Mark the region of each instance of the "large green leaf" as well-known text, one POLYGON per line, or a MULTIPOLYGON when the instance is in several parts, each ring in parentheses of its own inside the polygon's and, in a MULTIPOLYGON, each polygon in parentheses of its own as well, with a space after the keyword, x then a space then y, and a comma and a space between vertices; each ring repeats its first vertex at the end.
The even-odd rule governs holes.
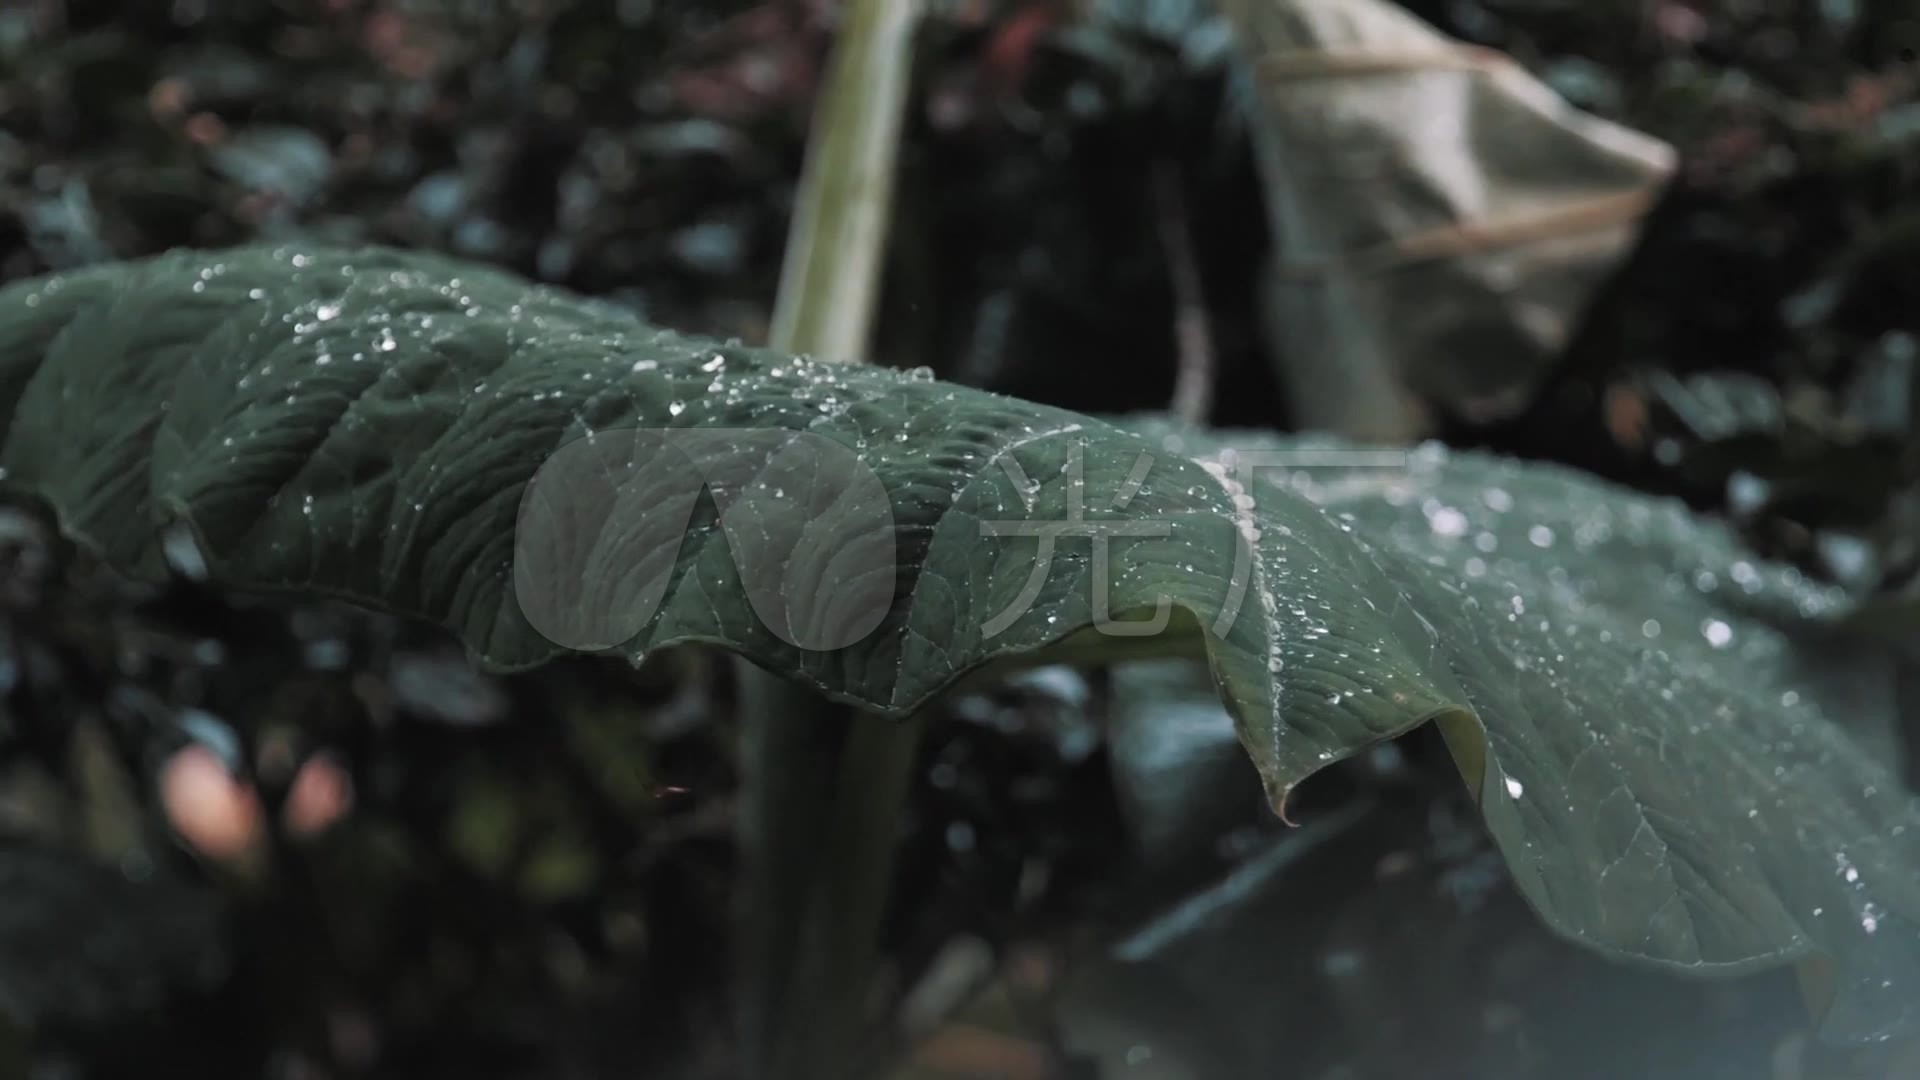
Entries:
POLYGON ((0 467, 53 505, 66 529, 131 571, 157 573, 163 525, 190 523, 215 578, 238 587, 320 591, 446 623, 491 667, 522 668, 567 651, 536 631, 515 590, 532 562, 603 631, 632 606, 647 617, 614 650, 632 656, 677 641, 717 642, 832 695, 892 713, 910 712, 962 674, 993 660, 1074 644, 1200 643, 1274 803, 1316 769, 1432 719, 1442 725, 1521 889, 1551 927, 1602 952, 1682 972, 1732 974, 1809 959, 1838 974, 1827 1034, 1862 1041, 1902 1030, 1920 1007, 1920 814, 1895 777, 1840 726, 1887 678, 1873 654, 1807 634, 1841 606, 1839 594, 1747 556, 1723 528, 1565 470, 1431 450, 1359 464, 1348 447, 1234 437, 1235 450, 1171 430, 1137 431, 904 373, 829 365, 658 332, 617 311, 481 268, 405 252, 246 248, 96 268, 0 291, 0 467), (886 520, 797 460, 741 431, 802 433, 832 441, 876 481, 886 520), (521 498, 543 463, 587 445, 601 476, 556 500, 521 498), (1167 597, 1173 617, 1165 634, 1115 637, 1093 626, 1102 578, 1115 611, 1139 617, 1167 597), (684 506, 643 467, 667 450, 715 483, 712 498, 684 506), (792 645, 798 630, 853 626, 876 587, 885 601, 872 631, 840 649, 792 645), (772 588, 786 605, 771 629, 754 608, 772 588), (1292 467, 1246 469, 1280 452, 1292 467), (515 548, 529 521, 542 543, 515 548))

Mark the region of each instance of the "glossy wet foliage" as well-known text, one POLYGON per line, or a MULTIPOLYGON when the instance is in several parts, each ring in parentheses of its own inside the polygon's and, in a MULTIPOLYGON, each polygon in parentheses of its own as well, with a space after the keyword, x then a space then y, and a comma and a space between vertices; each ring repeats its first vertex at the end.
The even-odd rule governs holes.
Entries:
POLYGON ((1843 1041, 1879 1039, 1908 1025, 1920 969, 1920 815, 1894 775, 1862 746, 1892 678, 1870 649, 1829 635, 1844 596, 1744 553, 1729 532, 1682 509, 1555 468, 1432 449, 1356 460, 1337 444, 1187 434, 1151 423, 1122 427, 901 372, 846 368, 658 332, 626 314, 477 266, 395 251, 263 247, 171 256, 18 284, 0 294, 0 380, 8 423, 0 460, 10 482, 48 499, 69 532, 130 571, 159 573, 162 525, 190 522, 216 580, 241 588, 321 592, 448 624, 487 666, 521 668, 563 653, 529 626, 510 587, 516 509, 526 480, 560 446, 633 428, 761 427, 821 434, 853 450, 885 485, 896 529, 895 600, 877 630, 847 649, 810 653, 769 634, 746 602, 716 519, 694 518, 658 613, 620 650, 634 657, 674 641, 715 641, 837 697, 904 714, 977 666, 1063 644, 1129 645, 1146 639, 1091 630, 1098 544, 1108 544, 1113 611, 1140 620, 1165 596, 1181 613, 1151 645, 1199 644, 1275 803, 1315 770, 1437 718, 1524 895, 1554 928, 1605 953, 1691 973, 1734 974, 1820 957, 1838 971, 1826 1033, 1843 1041), (983 522, 1076 522, 1154 527, 1097 539, 988 534, 983 522))

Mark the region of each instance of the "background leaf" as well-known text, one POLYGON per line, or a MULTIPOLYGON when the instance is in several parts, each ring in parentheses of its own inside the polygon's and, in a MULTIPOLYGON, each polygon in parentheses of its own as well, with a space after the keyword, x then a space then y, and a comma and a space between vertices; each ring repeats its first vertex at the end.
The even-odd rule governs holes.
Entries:
POLYGON ((1598 288, 1632 249, 1641 220, 1675 169, 1675 151, 1660 140, 1577 110, 1509 56, 1448 37, 1401 6, 1381 0, 1237 0, 1226 4, 1246 66, 1260 86, 1253 128, 1279 262, 1269 277, 1264 311, 1297 425, 1387 442, 1410 441, 1433 431, 1442 415, 1483 423, 1523 411, 1548 377, 1598 288))

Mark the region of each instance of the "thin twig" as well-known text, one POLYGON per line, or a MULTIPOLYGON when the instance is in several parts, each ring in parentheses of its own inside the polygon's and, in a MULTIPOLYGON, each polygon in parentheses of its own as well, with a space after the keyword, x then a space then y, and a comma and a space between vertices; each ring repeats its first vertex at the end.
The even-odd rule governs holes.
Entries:
POLYGON ((1174 331, 1177 358, 1176 379, 1170 410, 1177 420, 1194 425, 1203 425, 1211 414, 1215 377, 1215 352, 1200 273, 1192 242, 1191 226, 1176 170, 1166 161, 1158 162, 1154 170, 1154 185, 1158 210, 1157 217, 1174 299, 1174 331))
POLYGON ((1490 72, 1508 69, 1516 65, 1511 58, 1493 49, 1467 45, 1403 51, 1293 49, 1270 52, 1255 60, 1259 73, 1269 83, 1302 80, 1423 73, 1435 71, 1490 72))
POLYGON ((1601 195, 1549 210, 1480 221, 1456 221, 1386 241, 1343 257, 1332 256, 1281 265, 1279 272, 1286 281, 1312 281, 1337 273, 1380 274, 1411 264, 1454 258, 1595 233, 1630 226, 1646 216, 1662 196, 1657 186, 1622 193, 1601 195))

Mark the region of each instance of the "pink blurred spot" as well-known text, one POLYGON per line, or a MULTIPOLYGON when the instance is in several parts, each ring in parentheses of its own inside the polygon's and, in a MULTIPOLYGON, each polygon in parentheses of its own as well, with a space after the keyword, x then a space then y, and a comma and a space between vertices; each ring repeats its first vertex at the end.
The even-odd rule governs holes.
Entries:
POLYGON ((354 799, 352 778, 331 754, 318 754, 308 759, 295 775, 283 809, 283 822, 288 832, 297 837, 309 837, 324 831, 351 811, 354 799))
POLYGON ((1710 29, 1706 18, 1698 11, 1684 4, 1672 2, 1660 2, 1655 7, 1652 20, 1655 28, 1661 36, 1673 42, 1685 44, 1696 44, 1705 39, 1710 29))
POLYGON ((218 860, 234 860, 244 855, 261 841, 262 827, 260 804, 252 787, 234 778, 223 761, 212 750, 195 744, 176 753, 164 764, 159 781, 161 798, 169 823, 177 834, 203 856, 218 860))

